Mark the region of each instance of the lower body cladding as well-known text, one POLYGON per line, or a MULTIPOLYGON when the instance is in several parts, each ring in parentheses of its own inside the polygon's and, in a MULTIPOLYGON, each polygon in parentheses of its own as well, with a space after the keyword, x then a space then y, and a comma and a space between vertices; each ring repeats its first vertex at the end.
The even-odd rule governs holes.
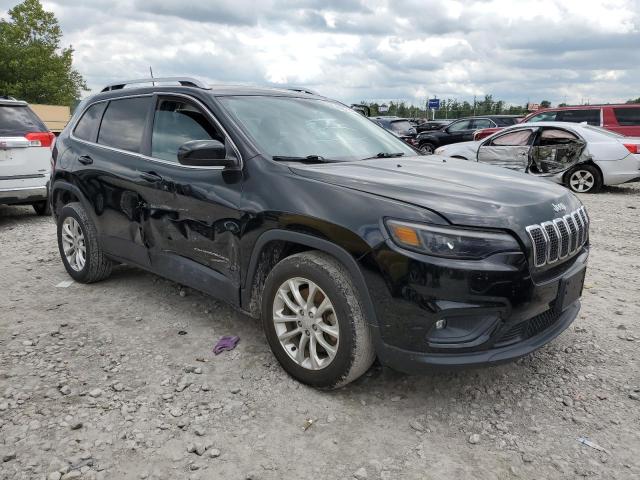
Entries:
POLYGON ((412 373, 436 367, 457 367, 500 363, 518 358, 539 348, 557 336, 569 326, 578 314, 588 254, 587 246, 548 272, 531 275, 524 253, 501 254, 479 261, 442 259, 401 251, 389 244, 362 260, 365 280, 370 291, 377 319, 374 331, 378 356, 382 363, 397 370, 412 373))

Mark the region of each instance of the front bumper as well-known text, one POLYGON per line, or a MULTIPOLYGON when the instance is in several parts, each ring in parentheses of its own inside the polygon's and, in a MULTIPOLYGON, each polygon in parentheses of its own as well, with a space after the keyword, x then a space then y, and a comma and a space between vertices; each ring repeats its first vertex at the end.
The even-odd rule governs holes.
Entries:
POLYGON ((378 357, 382 363, 400 371, 412 373, 436 366, 449 367, 495 364, 515 359, 536 350, 556 337, 572 323, 580 309, 580 297, 588 253, 586 246, 570 259, 543 272, 530 272, 524 254, 504 254, 480 261, 453 261, 407 253, 388 244, 368 258, 362 259, 367 284, 375 307, 377 322, 373 327, 378 357), (445 321, 445 328, 438 329, 438 321, 445 321))
POLYGON ((0 188, 0 204, 10 205, 11 204, 26 204, 39 201, 46 200, 48 199, 48 189, 46 185, 33 187, 2 188, 0 188))

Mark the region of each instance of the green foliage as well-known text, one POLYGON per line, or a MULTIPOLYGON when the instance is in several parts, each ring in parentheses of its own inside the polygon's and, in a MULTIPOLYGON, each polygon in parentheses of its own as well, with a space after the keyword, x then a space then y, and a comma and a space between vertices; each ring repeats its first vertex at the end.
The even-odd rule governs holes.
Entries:
POLYGON ((542 100, 540 103, 540 108, 547 108, 551 107, 551 102, 547 100, 542 100))
POLYGON ((630 104, 640 104, 640 97, 637 97, 639 98, 629 100, 625 103, 630 104))
MULTIPOLYGON (((475 104, 467 101, 460 102, 456 99, 441 99, 441 108, 435 112, 435 119, 450 119, 461 118, 474 115, 501 114, 522 115, 528 113, 525 106, 520 106, 508 105, 502 100, 495 101, 491 95, 486 95, 483 99, 475 101, 475 104)), ((416 106, 401 102, 390 101, 385 103, 389 108, 388 113, 382 114, 379 111, 380 104, 376 102, 369 102, 363 101, 359 102, 370 107, 372 116, 385 115, 412 118, 431 118, 432 112, 427 112, 426 105, 426 101, 424 106, 416 106)))
POLYGON ((60 48, 62 33, 54 14, 44 10, 39 0, 26 0, 9 11, 9 20, 0 20, 0 94, 10 95, 31 103, 70 105, 79 97, 82 90, 88 90, 82 76, 72 67, 73 47, 60 48))

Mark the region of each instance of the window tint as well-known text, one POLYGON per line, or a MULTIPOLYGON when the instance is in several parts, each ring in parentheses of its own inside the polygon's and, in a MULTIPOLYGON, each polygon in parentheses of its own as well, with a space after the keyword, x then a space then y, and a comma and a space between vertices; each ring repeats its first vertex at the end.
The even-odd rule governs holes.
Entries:
POLYGON ((478 129, 491 128, 495 126, 490 120, 486 119, 478 119, 473 121, 470 128, 473 129, 478 129))
POLYGON ((41 120, 25 105, 4 105, 0 104, 0 135, 17 135, 22 136, 30 132, 43 132, 48 130, 41 120))
POLYGON ((533 131, 534 130, 528 129, 526 130, 520 130, 513 132, 507 133, 503 135, 499 136, 492 141, 491 144, 497 146, 525 146, 529 144, 533 131))
POLYGON ((75 127, 73 134, 77 137, 84 140, 95 142, 98 129, 102 115, 106 106, 107 102, 102 102, 93 105, 86 110, 75 127))
POLYGON ((632 108, 614 108, 613 110, 618 123, 621 126, 640 126, 640 107, 634 107, 632 108))
POLYGON ((162 99, 156 108, 152 136, 152 157, 174 162, 178 162, 177 153, 180 146, 187 142, 195 140, 208 140, 213 139, 224 141, 223 137, 216 130, 203 113, 191 104, 181 100, 167 99, 162 99))
POLYGON ((137 97, 110 101, 103 118, 100 128, 98 139, 98 143, 128 151, 139 153, 141 148, 141 142, 144 130, 147 113, 151 97, 137 97))
POLYGON ((557 121, 569 122, 576 123, 586 122, 590 125, 599 126, 600 124, 600 109, 587 109, 583 110, 569 110, 561 111, 557 112, 557 121))
POLYGON ((466 121, 462 121, 454 123, 449 126, 449 131, 453 132, 457 131, 468 130, 470 127, 470 122, 471 121, 467 120, 466 121))
POLYGON ((528 122, 534 122, 551 121, 555 121, 556 119, 557 112, 553 111, 551 112, 545 112, 535 115, 527 120, 525 121, 528 122))
POLYGON ((517 117, 496 117, 498 118, 493 118, 493 121, 499 126, 507 126, 514 125, 519 122, 517 117))

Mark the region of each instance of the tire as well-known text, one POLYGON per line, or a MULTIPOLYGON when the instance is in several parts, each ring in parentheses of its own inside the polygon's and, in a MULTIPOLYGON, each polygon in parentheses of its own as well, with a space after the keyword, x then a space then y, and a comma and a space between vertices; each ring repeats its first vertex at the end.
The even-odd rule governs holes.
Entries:
POLYGON ((432 143, 426 142, 421 144, 420 144, 418 148, 423 154, 428 155, 432 155, 434 152, 436 148, 432 143))
POLYGON ((51 209, 50 204, 47 199, 42 201, 32 203, 32 206, 35 212, 38 216, 50 216, 51 214, 51 209))
POLYGON ((105 255, 98 241, 98 235, 94 224, 80 203, 75 202, 67 204, 63 207, 57 220, 57 231, 59 251, 64 265, 69 275, 75 280, 82 283, 93 283, 107 278, 111 273, 113 264, 105 255), (76 232, 79 230, 82 235, 82 241, 76 234, 77 244, 76 251, 84 246, 84 262, 80 261, 77 255, 70 260, 65 253, 65 244, 70 237, 68 231, 76 232))
POLYGON ((574 166, 564 177, 564 185, 573 192, 578 193, 597 193, 602 188, 603 182, 602 176, 598 168, 592 165, 586 164, 574 166))
POLYGON ((350 274, 344 266, 330 255, 317 251, 309 251, 290 256, 279 262, 267 276, 262 297, 262 320, 267 340, 275 356, 286 372, 300 382, 320 389, 332 389, 341 387, 360 377, 369 369, 375 358, 372 336, 365 317, 361 299, 357 292, 350 274), (288 305, 298 306, 292 293, 292 281, 301 299, 308 303, 312 282, 316 286, 315 294, 312 298, 312 306, 303 316, 300 309, 294 315, 288 305), (332 306, 319 316, 312 318, 324 304, 325 297, 332 306), (277 314, 297 319, 281 321, 276 325, 274 318, 277 314), (311 352, 312 344, 319 360, 314 363, 311 352), (306 336, 307 340, 302 349, 297 348, 306 336), (284 302, 282 295, 284 291, 290 303, 284 302), (291 337, 281 342, 279 335, 291 337), (289 335, 295 330, 301 330, 297 335, 289 335), (336 351, 332 357, 329 350, 336 351), (329 330, 336 333, 328 334, 329 330), (323 345, 331 348, 326 350, 323 345))

